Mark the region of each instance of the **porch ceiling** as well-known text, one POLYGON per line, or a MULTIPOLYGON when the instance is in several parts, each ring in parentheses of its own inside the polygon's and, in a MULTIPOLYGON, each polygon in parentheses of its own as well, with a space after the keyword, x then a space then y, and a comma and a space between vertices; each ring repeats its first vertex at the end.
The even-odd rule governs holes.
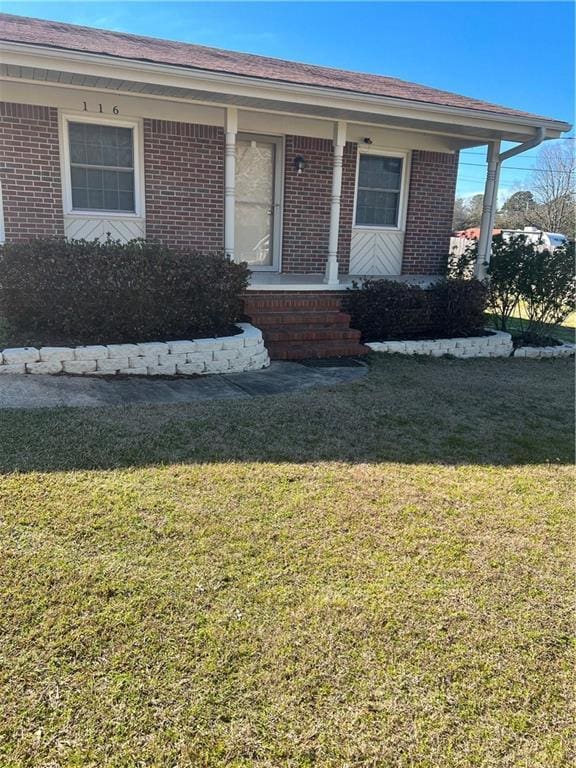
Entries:
POLYGON ((411 117, 405 115, 383 114, 355 109, 337 108, 319 104, 302 103, 244 95, 240 93, 230 93, 156 83, 14 64, 2 63, 0 67, 0 78, 11 81, 25 81, 72 87, 88 88, 101 91, 106 90, 143 96, 154 96, 181 101, 187 101, 225 107, 232 105, 240 108, 321 119, 342 120, 354 123, 429 132, 462 139, 467 145, 483 143, 492 140, 505 138, 514 141, 526 141, 526 132, 518 128, 516 132, 510 130, 486 128, 476 123, 472 125, 458 122, 457 118, 453 118, 450 123, 434 120, 424 115, 411 117))

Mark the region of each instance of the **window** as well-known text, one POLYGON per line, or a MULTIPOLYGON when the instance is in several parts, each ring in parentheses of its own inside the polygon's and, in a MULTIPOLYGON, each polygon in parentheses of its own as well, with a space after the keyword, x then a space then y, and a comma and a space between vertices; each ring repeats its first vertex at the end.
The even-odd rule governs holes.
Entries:
POLYGON ((126 127, 70 121, 68 127, 70 166, 71 197, 72 209, 78 211, 103 211, 136 213, 134 151, 134 128, 126 127))
POLYGON ((399 157, 390 157, 361 153, 359 157, 359 165, 356 212, 356 225, 363 226, 386 227, 397 227, 399 223, 399 215, 402 175, 403 169, 403 159, 399 157))

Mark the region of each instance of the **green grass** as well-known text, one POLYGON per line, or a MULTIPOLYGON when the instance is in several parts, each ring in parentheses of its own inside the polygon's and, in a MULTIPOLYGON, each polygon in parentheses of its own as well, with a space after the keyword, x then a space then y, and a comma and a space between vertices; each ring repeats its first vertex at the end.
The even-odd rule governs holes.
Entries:
MULTIPOLYGON (((567 343, 576 343, 576 315, 574 312, 566 319, 562 325, 544 325, 547 330, 547 335, 560 341, 567 343)), ((508 322, 508 331, 514 334, 522 332, 522 326, 520 318, 522 315, 510 318, 508 322)), ((488 320, 487 327, 493 327, 492 315, 487 315, 488 320)))
POLYGON ((572 365, 570 361, 407 359, 379 356, 364 382, 291 396, 187 406, 0 412, 0 582, 2 609, 0 616, 0 765, 4 768, 27 766, 146 768, 192 767, 555 768, 571 765, 571 593, 573 585, 572 365))

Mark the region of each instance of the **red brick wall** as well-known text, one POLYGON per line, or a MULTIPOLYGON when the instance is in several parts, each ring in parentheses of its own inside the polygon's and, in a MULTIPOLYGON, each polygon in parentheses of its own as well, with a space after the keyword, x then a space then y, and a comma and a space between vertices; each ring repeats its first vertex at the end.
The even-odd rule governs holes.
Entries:
MULTIPOLYGON (((170 244, 217 251, 223 248, 224 212, 224 134, 221 128, 183 123, 145 119, 144 140, 146 194, 146 235, 170 244)), ((8 240, 26 239, 30 237, 64 235, 57 110, 51 107, 0 103, 0 178, 2 185, 6 236, 8 240)), ((327 256, 333 159, 332 141, 328 140, 288 135, 286 143, 282 270, 286 272, 323 272, 327 256), (294 167, 294 157, 301 154, 306 160, 305 172, 298 177, 294 167)), ((412 154, 411 174, 402 272, 408 274, 433 274, 441 271, 449 248, 458 160, 459 155, 415 150, 412 154)), ((347 143, 344 153, 339 253, 341 273, 348 273, 354 197, 357 145, 347 143)))
POLYGON ((438 274, 442 272, 449 250, 458 166, 458 153, 452 154, 428 151, 414 150, 412 154, 411 171, 402 267, 403 274, 438 274))
MULTIPOLYGON (((328 245, 333 159, 333 145, 331 140, 288 135, 286 139, 286 152, 283 227, 282 271, 298 273, 324 273, 328 252, 328 245), (294 167, 294 160, 299 154, 305 159, 306 165, 303 173, 298 175, 294 167)), ((344 152, 339 247, 340 273, 348 273, 354 196, 357 144, 347 143, 344 152)))
POLYGON ((62 236, 64 232, 58 133, 58 121, 57 110, 51 107, 26 105, 0 102, 0 178, 2 186, 4 217, 6 239, 10 241, 46 236, 62 236))
POLYGON ((144 119, 144 141, 146 201, 146 236, 170 245, 187 247, 203 250, 222 250, 224 241, 224 130, 216 127, 150 119, 144 119))

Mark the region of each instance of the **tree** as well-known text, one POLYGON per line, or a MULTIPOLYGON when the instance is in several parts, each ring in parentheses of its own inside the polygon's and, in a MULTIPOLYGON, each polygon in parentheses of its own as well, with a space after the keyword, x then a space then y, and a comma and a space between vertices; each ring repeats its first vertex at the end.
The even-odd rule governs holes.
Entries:
POLYGON ((528 190, 520 190, 509 196, 498 212, 497 219, 498 226, 507 229, 522 229, 530 223, 531 212, 535 209, 536 205, 532 191, 528 190))
POLYGON ((466 198, 458 197, 455 200, 452 226, 454 231, 459 231, 467 228, 468 224, 468 215, 466 198))
POLYGON ((454 212, 453 225, 453 229, 457 231, 479 226, 482 214, 483 198, 483 194, 477 194, 469 198, 456 198, 454 212))
POLYGON ((537 206, 529 213, 530 223, 545 231, 562 233, 571 238, 575 237, 576 167, 573 142, 565 141, 554 144, 545 144, 538 154, 537 167, 534 171, 531 186, 537 206))
POLYGON ((476 227, 480 226, 482 215, 484 196, 483 194, 477 194, 470 198, 469 197, 468 206, 470 221, 469 227, 476 227))

